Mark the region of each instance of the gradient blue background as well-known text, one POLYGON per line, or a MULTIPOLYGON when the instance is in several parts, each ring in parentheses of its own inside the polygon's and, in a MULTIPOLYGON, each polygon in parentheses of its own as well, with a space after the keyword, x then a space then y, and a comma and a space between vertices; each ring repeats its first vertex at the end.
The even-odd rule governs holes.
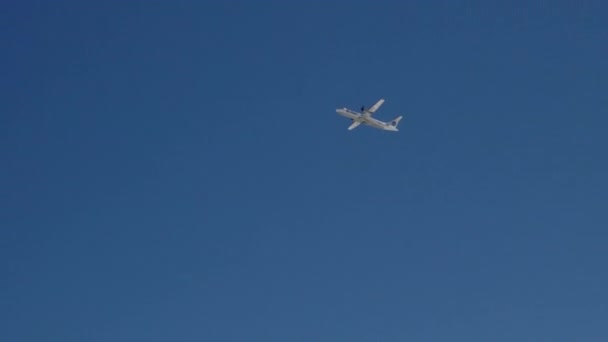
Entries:
POLYGON ((0 341, 608 341, 608 152, 608 30, 606 1, 405 1, 330 2, 248 1, 5 1, 0 12, 0 267, 0 341), (385 120, 404 114, 398 134, 364 127, 348 132, 349 121, 335 114, 335 108, 369 106, 381 97, 387 100, 376 116, 385 120))

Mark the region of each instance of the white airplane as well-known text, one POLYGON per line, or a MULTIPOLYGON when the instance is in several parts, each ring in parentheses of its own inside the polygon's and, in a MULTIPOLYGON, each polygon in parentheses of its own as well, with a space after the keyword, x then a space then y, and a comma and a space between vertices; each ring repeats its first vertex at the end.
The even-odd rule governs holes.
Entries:
POLYGON ((397 126, 399 122, 402 118, 402 116, 398 116, 398 117, 389 122, 384 122, 376 119, 372 117, 372 116, 384 102, 384 99, 380 99, 380 100, 367 110, 363 106, 361 109, 361 113, 345 108, 336 109, 337 113, 343 116, 351 119, 352 123, 348 128, 348 130, 352 130, 362 124, 367 125, 379 129, 391 131, 398 131, 397 126))

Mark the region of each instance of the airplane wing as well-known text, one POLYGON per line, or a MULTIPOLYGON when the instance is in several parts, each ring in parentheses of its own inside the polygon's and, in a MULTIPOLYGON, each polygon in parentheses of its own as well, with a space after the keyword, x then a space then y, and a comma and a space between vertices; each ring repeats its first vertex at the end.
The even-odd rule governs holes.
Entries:
POLYGON ((361 121, 354 121, 348 128, 348 130, 352 130, 359 126, 361 123, 361 121))
POLYGON ((368 113, 372 114, 374 113, 381 107, 385 100, 384 99, 380 99, 380 100, 376 102, 373 106, 369 108, 366 112, 370 112, 368 113))

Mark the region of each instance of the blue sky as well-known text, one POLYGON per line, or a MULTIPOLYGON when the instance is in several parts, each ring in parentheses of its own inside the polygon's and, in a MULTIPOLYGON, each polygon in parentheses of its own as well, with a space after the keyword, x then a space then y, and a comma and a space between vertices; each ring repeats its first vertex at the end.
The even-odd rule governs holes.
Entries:
POLYGON ((608 37, 605 2, 454 2, 450 1, 366 2, 203 1, 137 2, 26 1, 4 3, 0 16, 0 91, 0 267, 0 338, 4 341, 508 341, 605 341, 608 337, 607 207, 608 37), (349 121, 335 114, 335 108, 369 106, 382 97, 387 101, 376 115, 385 120, 404 114, 398 134, 364 127, 348 132, 349 121))

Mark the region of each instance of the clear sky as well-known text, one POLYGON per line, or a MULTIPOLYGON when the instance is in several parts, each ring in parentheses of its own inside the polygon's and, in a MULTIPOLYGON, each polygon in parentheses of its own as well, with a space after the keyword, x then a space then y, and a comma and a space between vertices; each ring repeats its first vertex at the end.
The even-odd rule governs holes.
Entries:
POLYGON ((0 341, 150 341, 496 341, 608 341, 608 135, 608 3, 602 1, 100 1, 4 1, 0 15, 0 341), (350 121, 336 114, 335 108, 369 106, 380 98, 387 100, 376 116, 383 121, 404 114, 397 133, 362 127, 347 132, 350 121))

